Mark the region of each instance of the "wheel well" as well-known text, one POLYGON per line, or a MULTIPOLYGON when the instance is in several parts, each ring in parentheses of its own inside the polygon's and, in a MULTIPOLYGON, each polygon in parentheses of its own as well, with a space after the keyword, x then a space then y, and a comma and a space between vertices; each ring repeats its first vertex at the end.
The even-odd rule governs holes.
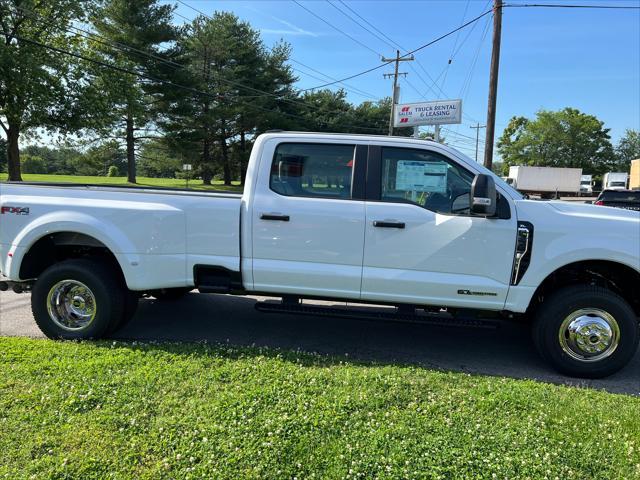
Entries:
POLYGON ((113 254, 103 243, 92 237, 84 234, 72 232, 57 232, 41 238, 33 244, 22 260, 19 275, 22 280, 35 279, 45 270, 56 263, 69 259, 91 257, 100 259, 114 268, 124 282, 124 276, 117 260, 113 254))
POLYGON ((639 317, 640 315, 640 296, 636 287, 640 284, 640 273, 626 265, 609 261, 582 261, 565 265, 547 276, 535 292, 529 307, 529 312, 535 310, 545 297, 559 288, 570 285, 581 284, 596 285, 614 291, 628 302, 639 317))

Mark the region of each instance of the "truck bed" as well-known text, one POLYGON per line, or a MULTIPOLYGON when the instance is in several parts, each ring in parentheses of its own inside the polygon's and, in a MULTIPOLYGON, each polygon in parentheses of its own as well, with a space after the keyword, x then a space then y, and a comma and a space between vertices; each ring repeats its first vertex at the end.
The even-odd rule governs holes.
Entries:
POLYGON ((67 231, 77 232, 92 238, 108 247, 115 255, 125 274, 128 287, 134 291, 194 285, 194 265, 217 265, 239 272, 240 248, 240 215, 241 195, 227 192, 220 193, 172 189, 68 184, 47 184, 1 183, 2 199, 0 222, 0 267, 4 273, 11 272, 12 263, 18 264, 29 247, 46 236, 67 231))

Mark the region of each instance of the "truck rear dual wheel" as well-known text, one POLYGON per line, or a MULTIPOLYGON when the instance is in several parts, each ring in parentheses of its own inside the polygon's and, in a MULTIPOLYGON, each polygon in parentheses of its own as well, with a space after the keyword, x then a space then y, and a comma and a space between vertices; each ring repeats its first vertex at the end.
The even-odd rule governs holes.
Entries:
POLYGON ((612 374, 624 367, 635 354, 640 340, 640 324, 634 311, 624 299, 611 290, 594 286, 580 285, 560 289, 544 300, 535 316, 533 326, 533 341, 540 355, 560 372, 567 375, 586 378, 601 378, 612 374))
POLYGON ((106 263, 91 259, 72 259, 61 262, 50 267, 41 274, 34 286, 31 299, 33 316, 38 326, 47 337, 55 339, 97 339, 111 333, 124 325, 134 315, 138 299, 137 295, 125 288, 117 272, 106 263))

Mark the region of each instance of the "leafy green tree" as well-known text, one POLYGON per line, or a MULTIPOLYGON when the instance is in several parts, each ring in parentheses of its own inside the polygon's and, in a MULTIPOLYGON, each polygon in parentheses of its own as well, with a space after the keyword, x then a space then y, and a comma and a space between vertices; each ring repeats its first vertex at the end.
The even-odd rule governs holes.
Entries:
POLYGON ((140 175, 148 177, 165 178, 176 178, 176 173, 182 170, 182 164, 178 155, 170 151, 165 142, 161 140, 156 140, 145 143, 140 152, 138 163, 138 170, 140 175))
POLYGON ((9 179, 15 181, 21 180, 20 156, 19 142, 22 135, 37 128, 70 130, 79 123, 83 104, 83 73, 69 55, 43 47, 45 45, 78 52, 83 46, 78 38, 68 33, 68 26, 85 18, 87 3, 74 0, 0 0, 0 126, 6 137, 9 179))
POLYGON ((604 124, 594 116, 585 114, 574 108, 566 108, 559 111, 550 111, 542 110, 536 113, 536 119, 530 120, 523 117, 513 117, 497 143, 498 151, 503 161, 503 169, 508 170, 509 165, 526 165, 581 168, 587 173, 597 174, 606 171, 612 164, 614 157, 608 129, 604 128, 604 124))
POLYGON ((180 89, 164 92, 166 115, 161 125, 167 133, 170 147, 181 153, 184 160, 194 163, 205 184, 210 184, 214 175, 221 169, 225 184, 230 184, 232 179, 232 166, 231 144, 239 138, 240 148, 245 154, 239 159, 241 163, 247 160, 246 136, 273 126, 291 104, 283 98, 291 95, 294 78, 285 64, 289 50, 286 45, 278 45, 268 52, 263 45, 258 32, 232 14, 217 12, 210 18, 200 16, 194 20, 183 37, 178 42, 175 59, 185 67, 174 74, 178 84, 188 86, 190 90, 180 89))
POLYGON ((125 73, 95 64, 92 69, 107 100, 107 112, 103 124, 110 135, 122 139, 126 147, 128 182, 136 183, 136 143, 149 136, 141 132, 157 118, 158 112, 154 95, 160 87, 152 78, 157 78, 153 75, 161 69, 160 64, 165 61, 163 47, 176 39, 177 32, 172 22, 173 5, 160 4, 159 0, 107 0, 93 17, 93 25, 100 38, 94 39, 91 43, 94 53, 94 58, 134 73, 125 73))
POLYGON ((623 137, 619 141, 615 149, 616 161, 615 170, 622 171, 629 171, 631 160, 640 158, 640 132, 636 130, 626 129, 623 137))
POLYGON ((47 174, 47 166, 45 161, 42 157, 29 155, 30 154, 23 154, 21 161, 22 165, 22 169, 24 173, 31 174, 47 174))

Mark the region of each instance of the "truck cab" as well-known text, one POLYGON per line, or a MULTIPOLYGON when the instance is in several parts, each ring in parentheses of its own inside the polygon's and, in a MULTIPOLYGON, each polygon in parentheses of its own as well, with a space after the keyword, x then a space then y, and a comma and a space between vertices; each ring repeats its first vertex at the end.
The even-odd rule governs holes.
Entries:
POLYGON ((583 175, 581 176, 580 185, 580 194, 585 195, 592 195, 593 193, 593 179, 592 175, 583 175))
POLYGON ((609 172, 604 174, 603 181, 602 190, 623 190, 627 189, 628 174, 624 172, 609 172))

